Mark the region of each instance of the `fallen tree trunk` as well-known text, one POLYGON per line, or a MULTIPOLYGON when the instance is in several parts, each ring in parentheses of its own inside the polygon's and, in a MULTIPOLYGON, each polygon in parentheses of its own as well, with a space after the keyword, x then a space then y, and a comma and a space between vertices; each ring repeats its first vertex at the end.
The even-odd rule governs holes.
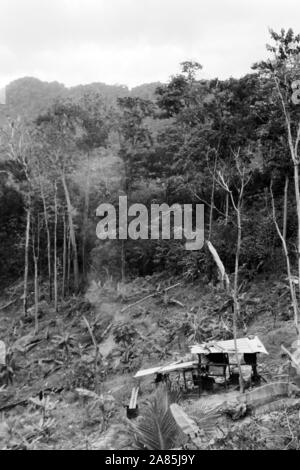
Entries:
POLYGON ((223 411, 226 411, 226 407, 232 406, 233 402, 247 405, 250 409, 252 407, 254 408, 265 405, 272 402, 277 400, 281 397, 288 397, 294 394, 300 396, 300 389, 296 386, 290 383, 286 382, 275 382, 257 388, 235 397, 232 401, 228 400, 222 406, 223 411))
POLYGON ((174 285, 164 289, 160 291, 155 291, 154 293, 150 294, 143 298, 125 307, 121 310, 121 313, 123 313, 127 310, 137 305, 150 298, 154 297, 154 296, 164 292, 164 293, 182 284, 180 283, 178 283, 174 285))

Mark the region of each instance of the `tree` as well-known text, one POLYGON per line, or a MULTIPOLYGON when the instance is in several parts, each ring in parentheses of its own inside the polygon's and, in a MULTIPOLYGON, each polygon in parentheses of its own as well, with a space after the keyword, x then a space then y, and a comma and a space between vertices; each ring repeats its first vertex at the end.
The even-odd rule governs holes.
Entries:
POLYGON ((86 262, 86 238, 88 217, 89 213, 90 197, 90 162, 91 152, 107 145, 111 123, 110 109, 107 109, 103 102, 103 98, 97 93, 92 93, 88 94, 85 94, 79 102, 78 114, 80 129, 80 135, 77 141, 78 148, 83 151, 86 156, 86 178, 84 202, 83 222, 82 227, 82 270, 85 278, 87 269, 86 262))
POLYGON ((24 281, 23 304, 23 313, 25 317, 27 313, 28 287, 29 253, 30 235, 30 228, 32 213, 32 193, 33 189, 32 176, 32 163, 30 159, 30 142, 27 130, 22 121, 19 119, 15 121, 9 119, 5 126, 1 128, 1 151, 3 158, 12 164, 12 172, 9 170, 14 180, 17 181, 19 190, 25 200, 26 220, 25 240, 24 261, 24 281))
POLYGON ((43 210, 44 216, 45 226, 47 237, 47 257, 48 273, 49 293, 49 297, 50 303, 52 300, 52 279, 51 256, 51 241, 49 213, 45 188, 47 183, 44 178, 41 174, 40 164, 39 159, 37 159, 38 177, 39 185, 43 206, 43 210))
POLYGON ((32 249, 34 265, 34 297, 35 301, 34 305, 35 313, 35 334, 37 334, 39 329, 38 315, 39 311, 39 272, 38 265, 40 249, 40 220, 39 213, 37 213, 37 218, 34 225, 32 223, 32 249))
MULTIPOLYGON (((298 299, 295 297, 293 283, 290 282, 291 294, 294 311, 294 320, 298 338, 298 345, 300 349, 299 311, 300 291, 300 203, 299 172, 300 158, 299 154, 300 132, 300 105, 293 103, 293 84, 298 77, 300 69, 300 35, 295 35, 291 28, 286 32, 283 28, 279 34, 271 30, 270 33, 275 45, 267 46, 273 57, 267 61, 261 62, 255 65, 262 77, 273 80, 273 93, 278 98, 281 109, 286 130, 286 137, 292 165, 293 165, 295 197, 298 229, 297 238, 297 250, 298 278, 299 290, 298 299)), ((284 237, 276 224, 277 230, 282 242, 287 262, 287 267, 289 272, 289 259, 284 237)), ((272 196, 274 222, 276 219, 275 214, 274 201, 272 196)))
POLYGON ((74 286, 77 292, 79 288, 79 269, 78 252, 75 227, 74 218, 74 209, 72 205, 67 179, 67 173, 71 172, 72 168, 76 163, 76 156, 78 160, 78 151, 76 151, 76 142, 75 138, 78 131, 78 106, 68 102, 66 103, 57 103, 44 115, 40 116, 36 121, 38 135, 38 139, 42 142, 43 156, 48 162, 55 180, 60 180, 64 193, 67 209, 71 246, 72 244, 74 277, 74 286))
POLYGON ((247 169, 244 162, 242 160, 241 162, 240 149, 234 156, 237 173, 236 175, 239 180, 239 187, 237 188, 238 196, 236 201, 233 192, 226 180, 226 176, 220 171, 218 172, 217 181, 220 186, 228 193, 234 210, 236 214, 237 228, 237 242, 235 258, 234 282, 232 295, 233 297, 233 330, 235 350, 236 359, 239 370, 239 380, 241 393, 244 389, 244 386, 242 373, 237 346, 237 320, 240 315, 239 292, 239 264, 242 239, 242 212, 244 193, 245 189, 249 182, 251 175, 247 169))

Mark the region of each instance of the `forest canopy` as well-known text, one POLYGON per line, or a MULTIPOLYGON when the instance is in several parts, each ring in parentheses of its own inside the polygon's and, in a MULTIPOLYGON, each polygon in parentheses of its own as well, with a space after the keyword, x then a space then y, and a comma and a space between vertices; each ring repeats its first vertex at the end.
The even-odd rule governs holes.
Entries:
POLYGON ((47 83, 31 78, 18 79, 7 87, 7 104, 1 106, 0 190, 1 238, 1 282, 3 286, 16 279, 24 269, 24 249, 29 276, 33 275, 35 263, 40 277, 48 279, 51 297, 54 271, 59 279, 60 296, 71 290, 77 290, 85 283, 88 273, 92 271, 100 278, 111 275, 118 279, 166 270, 184 275, 188 279, 212 280, 216 275, 216 269, 206 249, 196 252, 187 252, 180 240, 98 240, 96 236, 96 209, 101 202, 117 203, 120 195, 126 194, 130 203, 141 203, 149 207, 151 203, 205 204, 206 238, 212 241, 229 272, 234 269, 237 230, 234 208, 226 191, 215 180, 219 171, 224 176, 234 197, 238 194, 235 160, 237 155, 251 177, 245 191, 243 200, 241 253, 240 258, 242 275, 250 278, 261 272, 267 273, 284 263, 281 246, 273 220, 270 193, 271 181, 279 225, 286 225, 286 238, 292 261, 296 256, 295 242, 297 234, 295 215, 296 209, 292 186, 286 183, 292 179, 293 171, 282 104, 283 98, 294 132, 299 120, 300 106, 292 101, 294 81, 299 77, 299 37, 291 30, 278 33, 271 31, 270 60, 254 64, 252 73, 240 78, 205 80, 201 78, 202 63, 185 61, 167 83, 143 85, 129 91, 126 87, 95 84, 68 89, 59 83, 47 83), (284 223, 283 204, 285 187, 287 188, 288 208, 284 223))

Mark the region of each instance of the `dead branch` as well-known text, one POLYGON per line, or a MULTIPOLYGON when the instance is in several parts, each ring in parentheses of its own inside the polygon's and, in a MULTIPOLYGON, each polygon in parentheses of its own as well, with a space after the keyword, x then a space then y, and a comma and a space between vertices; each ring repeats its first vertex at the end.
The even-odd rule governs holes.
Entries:
POLYGON ((169 302, 177 305, 183 308, 185 307, 185 305, 176 299, 175 298, 171 298, 170 297, 169 302))
POLYGON ((290 291, 292 302, 294 313, 294 320, 296 331, 299 336, 298 319, 298 304, 296 295, 293 281, 291 272, 291 268, 288 250, 286 240, 280 229, 277 221, 276 214, 274 198, 272 188, 272 180, 270 186, 270 191, 272 207, 272 213, 273 219, 277 232, 282 243, 284 254, 285 254, 287 269, 290 291))
POLYGON ((129 309, 145 301, 146 300, 164 292, 166 292, 182 284, 181 282, 174 285, 164 289, 161 291, 157 291, 151 294, 150 294, 143 298, 125 307, 121 310, 121 313, 123 313, 129 309))
MULTIPOLYGON (((198 200, 206 205, 210 208, 212 207, 210 203, 204 199, 199 196, 192 188, 189 184, 188 186, 191 192, 198 200)), ((227 215, 215 206, 213 207, 220 215, 224 216, 227 215)))
POLYGON ((27 405, 29 401, 29 398, 27 399, 14 402, 8 403, 6 405, 0 406, 0 412, 8 411, 20 405, 27 405))
POLYGON ((16 299, 15 299, 0 307, 0 311, 4 310, 10 306, 11 305, 15 303, 18 299, 17 297, 16 299))
POLYGON ((95 389, 97 393, 99 392, 98 385, 99 385, 98 380, 98 360, 99 356, 102 357, 100 350, 94 335, 91 327, 88 321, 84 315, 83 318, 83 319, 87 327, 88 331, 90 335, 95 349, 94 366, 95 387, 95 389))

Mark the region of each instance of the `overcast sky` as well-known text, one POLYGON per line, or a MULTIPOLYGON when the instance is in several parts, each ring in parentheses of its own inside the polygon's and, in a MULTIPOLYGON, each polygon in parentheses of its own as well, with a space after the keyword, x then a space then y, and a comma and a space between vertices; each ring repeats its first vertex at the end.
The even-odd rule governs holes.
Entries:
POLYGON ((199 61, 204 67, 201 76, 207 78, 215 77, 224 78, 231 76, 238 77, 250 71, 251 64, 265 56, 265 45, 269 39, 268 28, 278 29, 291 27, 298 33, 300 29, 300 0, 71 0, 0 0, 0 87, 19 77, 32 76, 49 81, 57 80, 68 86, 99 81, 111 84, 117 83, 132 86, 153 81, 166 81, 169 76, 179 71, 179 62, 192 59, 199 61))

